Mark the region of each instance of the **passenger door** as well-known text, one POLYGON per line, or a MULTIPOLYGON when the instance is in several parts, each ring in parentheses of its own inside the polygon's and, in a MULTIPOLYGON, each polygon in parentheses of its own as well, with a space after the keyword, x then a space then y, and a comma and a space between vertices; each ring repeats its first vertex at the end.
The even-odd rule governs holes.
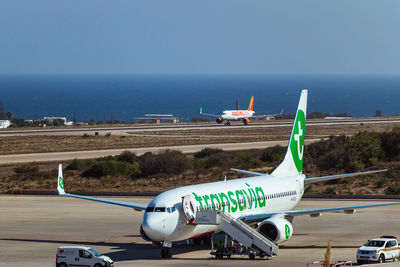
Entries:
POLYGON ((92 264, 92 254, 86 250, 81 250, 83 249, 79 250, 79 260, 76 264, 79 266, 85 266, 90 267, 92 264))

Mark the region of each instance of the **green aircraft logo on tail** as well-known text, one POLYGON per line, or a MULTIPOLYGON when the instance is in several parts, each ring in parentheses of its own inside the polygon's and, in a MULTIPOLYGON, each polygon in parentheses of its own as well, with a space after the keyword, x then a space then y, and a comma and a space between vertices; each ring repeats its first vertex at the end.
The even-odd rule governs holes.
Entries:
POLYGON ((299 109, 297 113, 296 119, 291 139, 290 148, 293 159, 297 170, 300 172, 302 171, 303 163, 304 146, 305 124, 305 115, 303 111, 299 109))
POLYGON ((61 177, 59 177, 59 185, 61 189, 64 189, 63 178, 61 177))

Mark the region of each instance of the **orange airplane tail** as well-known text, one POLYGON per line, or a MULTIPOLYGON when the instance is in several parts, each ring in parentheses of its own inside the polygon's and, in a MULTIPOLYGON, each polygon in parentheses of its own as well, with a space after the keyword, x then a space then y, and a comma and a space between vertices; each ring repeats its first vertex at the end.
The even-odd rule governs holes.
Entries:
POLYGON ((250 102, 248 109, 249 111, 253 111, 253 108, 254 96, 252 96, 250 102))

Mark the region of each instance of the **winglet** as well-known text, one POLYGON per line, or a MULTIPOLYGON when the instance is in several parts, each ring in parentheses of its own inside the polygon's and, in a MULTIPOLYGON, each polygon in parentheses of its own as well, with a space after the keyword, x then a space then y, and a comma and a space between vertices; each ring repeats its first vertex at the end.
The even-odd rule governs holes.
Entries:
POLYGON ((66 194, 64 190, 64 185, 62 169, 62 164, 59 164, 58 176, 58 180, 57 189, 59 195, 64 195, 66 194))
POLYGON ((200 114, 202 114, 202 106, 200 109, 200 114))

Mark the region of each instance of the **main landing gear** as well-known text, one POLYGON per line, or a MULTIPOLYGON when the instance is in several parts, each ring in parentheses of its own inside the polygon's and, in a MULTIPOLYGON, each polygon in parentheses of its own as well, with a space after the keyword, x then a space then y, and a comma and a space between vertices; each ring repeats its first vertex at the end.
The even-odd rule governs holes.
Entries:
POLYGON ((230 121, 226 121, 225 124, 226 126, 230 126, 230 124, 231 126, 230 121))

